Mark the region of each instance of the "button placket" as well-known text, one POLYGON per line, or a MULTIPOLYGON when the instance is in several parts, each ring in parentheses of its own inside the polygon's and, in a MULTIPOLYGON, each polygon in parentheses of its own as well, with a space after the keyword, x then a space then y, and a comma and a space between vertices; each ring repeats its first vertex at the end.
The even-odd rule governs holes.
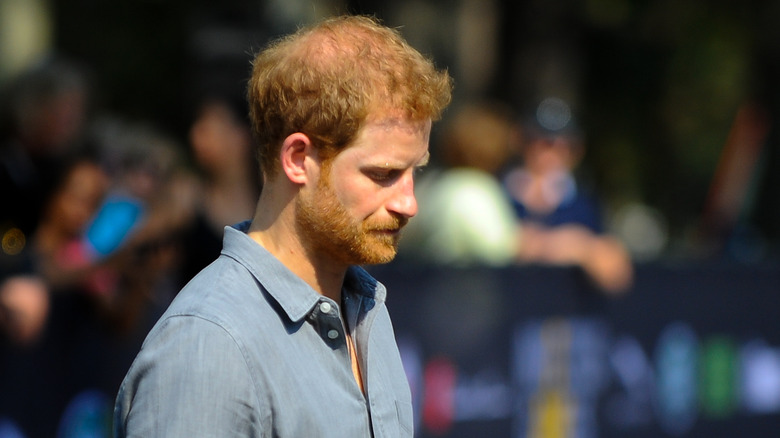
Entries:
POLYGON ((320 301, 311 314, 311 318, 319 333, 330 346, 335 349, 346 348, 346 338, 344 334, 341 320, 336 306, 327 301, 320 301))

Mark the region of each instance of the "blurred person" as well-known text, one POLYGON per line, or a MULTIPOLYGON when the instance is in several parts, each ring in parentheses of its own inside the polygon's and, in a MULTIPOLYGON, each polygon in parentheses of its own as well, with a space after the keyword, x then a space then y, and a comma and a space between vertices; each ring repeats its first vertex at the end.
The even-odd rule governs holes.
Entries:
MULTIPOLYGON (((0 318, 0 322, 8 331, 18 333, 10 339, 20 343, 31 343, 37 340, 45 325, 50 307, 50 293, 78 283, 86 288, 98 288, 101 282, 89 281, 97 278, 100 267, 86 260, 83 251, 79 251, 84 230, 105 194, 108 178, 95 162, 87 160, 76 160, 71 163, 63 158, 62 166, 53 178, 54 188, 44 202, 38 224, 31 236, 29 245, 20 256, 24 258, 24 269, 14 273, 0 283, 0 299, 3 303, 6 317, 0 318), (23 324, 23 328, 15 330, 15 324, 23 324)), ((106 282, 102 282, 102 287, 106 288, 106 282)))
POLYGON ((87 235, 89 229, 104 202, 111 183, 110 178, 95 160, 83 156, 64 163, 56 187, 45 203, 39 223, 32 235, 27 256, 31 267, 30 274, 36 276, 53 295, 74 294, 74 298, 67 298, 71 311, 75 302, 81 319, 88 315, 109 324, 110 328, 122 331, 132 326, 147 296, 148 283, 141 279, 148 279, 156 272, 150 264, 148 251, 144 251, 144 260, 136 260, 139 247, 126 247, 106 257, 96 254, 87 235))
POLYGON ((0 281, 0 423, 4 423, 5 428, 0 428, 0 436, 39 437, 53 436, 53 432, 62 404, 61 389, 68 383, 67 379, 59 379, 62 362, 54 352, 59 351, 62 344, 52 342, 51 336, 53 315, 55 311, 49 287, 41 277, 33 273, 18 273, 0 281))
POLYGON ((426 263, 460 266, 475 265, 504 266, 516 263, 521 246, 522 228, 497 176, 508 160, 511 144, 517 141, 518 133, 511 110, 495 102, 468 103, 457 110, 451 120, 446 123, 435 150, 441 159, 442 169, 426 169, 416 186, 416 195, 420 204, 418 216, 406 227, 399 249, 401 256, 426 263))
POLYGON ((577 184, 574 171, 579 164, 584 154, 584 145, 581 134, 575 124, 568 104, 559 99, 551 98, 543 101, 532 116, 528 117, 524 124, 524 140, 519 148, 520 165, 508 171, 504 177, 504 182, 519 217, 533 223, 552 227, 564 224, 578 223, 596 233, 602 233, 604 229, 596 198, 577 184))
POLYGON ((125 370, 139 345, 135 343, 134 331, 140 327, 149 328, 141 323, 153 303, 155 287, 170 264, 164 260, 165 251, 155 247, 154 242, 129 240, 107 255, 98 252, 89 233, 108 204, 108 194, 117 189, 116 184, 93 156, 80 154, 71 158, 64 158, 54 179, 54 188, 44 202, 40 218, 23 255, 27 260, 27 273, 13 275, 0 284, 0 326, 7 335, 0 344, 0 369, 5 373, 0 380, 1 391, 9 400, 0 410, 16 419, 30 436, 53 436, 57 421, 73 413, 84 394, 100 394, 110 401, 124 374, 116 375, 116 369, 125 370), (31 424, 29 412, 34 411, 41 424, 31 424))
POLYGON ((96 280, 89 285, 87 279, 98 270, 98 266, 92 263, 91 256, 87 251, 83 237, 87 227, 103 201, 109 186, 109 177, 97 163, 88 159, 79 159, 68 165, 64 165, 63 175, 45 204, 38 225, 33 234, 31 243, 33 256, 37 271, 56 289, 77 282, 83 282, 83 286, 92 293, 99 294, 110 293, 107 289, 112 286, 96 280))
POLYGON ((0 233, 18 230, 27 238, 36 226, 44 200, 53 186, 53 178, 62 159, 77 147, 82 135, 87 117, 89 93, 87 79, 82 69, 72 61, 59 57, 50 57, 43 60, 8 83, 2 92, 2 137, 0 141, 0 197, 3 203, 0 213, 0 233))
POLYGON ((71 60, 53 56, 42 60, 7 83, 0 93, 0 228, 2 247, 0 254, 0 300, 4 309, 0 323, 13 343, 36 344, 45 326, 50 310, 48 286, 32 268, 27 246, 38 223, 46 200, 56 185, 56 179, 65 156, 72 152, 78 145, 87 116, 88 84, 83 70, 71 60))
POLYGON ((103 201, 109 185, 109 177, 93 158, 80 156, 63 159, 57 174, 52 176, 54 188, 44 202, 40 218, 21 257, 26 258, 26 272, 16 273, 3 281, 0 287, 0 325, 8 335, 0 345, 1 391, 8 401, 0 407, 0 411, 16 419, 29 436, 53 436, 56 423, 69 399, 84 388, 95 386, 108 368, 105 344, 97 342, 116 332, 117 322, 130 312, 127 299, 119 300, 118 296, 128 297, 127 283, 120 283, 121 266, 113 260, 96 258, 89 250, 85 232, 103 201), (33 423, 29 412, 34 412, 38 424, 33 423))
POLYGON ((190 145, 196 165, 202 176, 202 181, 198 182, 197 197, 193 215, 182 239, 184 247, 182 273, 182 280, 186 282, 220 255, 222 247, 222 234, 225 226, 235 224, 251 218, 259 195, 259 178, 256 171, 257 163, 252 154, 250 129, 230 102, 226 98, 215 97, 204 99, 189 130, 190 145))
POLYGON ((503 179, 506 191, 510 195, 517 214, 523 224, 523 242, 520 260, 526 262, 579 265, 600 289, 609 293, 625 292, 632 285, 633 269, 629 254, 618 239, 606 233, 597 199, 578 185, 574 173, 584 153, 584 142, 567 103, 557 98, 548 98, 541 102, 533 116, 529 118, 523 129, 524 139, 520 149, 521 164, 507 172, 503 179))
POLYGON ((112 186, 109 191, 108 198, 128 204, 126 208, 135 207, 135 216, 127 219, 130 232, 113 236, 118 241, 106 246, 106 251, 116 248, 118 244, 137 245, 172 241, 192 217, 198 190, 195 178, 190 170, 186 167, 182 147, 179 143, 156 127, 147 122, 134 122, 108 117, 96 122, 91 133, 91 139, 100 163, 112 177, 112 186))
POLYGON ((157 128, 147 123, 108 118, 96 122, 90 137, 101 165, 112 178, 104 200, 86 231, 84 239, 93 258, 119 270, 121 281, 119 290, 105 296, 104 308, 111 311, 108 315, 123 331, 135 329, 141 320, 147 307, 166 307, 175 292, 179 267, 182 259, 181 236, 193 218, 198 190, 197 181, 190 170, 186 168, 181 146, 157 128))
POLYGON ((394 258, 400 230, 417 211, 413 181, 414 169, 427 163, 430 126, 450 101, 450 76, 437 70, 394 31, 367 17, 347 16, 328 19, 275 42, 255 57, 247 94, 263 179, 262 191, 252 220, 235 227, 226 227, 222 255, 181 290, 163 317, 151 331, 119 391, 115 413, 115 436, 219 436, 228 435, 290 437, 311 435, 396 437, 413 435, 411 396, 386 308, 384 287, 356 265, 383 263, 394 258))
POLYGON ((44 331, 49 314, 50 308, 49 290, 46 284, 40 277, 33 275, 17 275, 0 282, 0 330, 8 341, 16 345, 30 345, 35 343, 40 337, 44 331))

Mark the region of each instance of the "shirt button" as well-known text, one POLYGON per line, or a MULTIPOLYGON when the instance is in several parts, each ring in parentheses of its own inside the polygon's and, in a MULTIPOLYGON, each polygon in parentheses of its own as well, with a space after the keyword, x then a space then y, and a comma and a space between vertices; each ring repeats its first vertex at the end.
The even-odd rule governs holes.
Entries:
POLYGON ((331 313, 330 312, 332 308, 331 304, 327 302, 322 302, 320 305, 320 311, 325 314, 331 313))
POLYGON ((339 335, 338 331, 334 329, 330 330, 329 330, 327 334, 330 339, 336 339, 339 335))

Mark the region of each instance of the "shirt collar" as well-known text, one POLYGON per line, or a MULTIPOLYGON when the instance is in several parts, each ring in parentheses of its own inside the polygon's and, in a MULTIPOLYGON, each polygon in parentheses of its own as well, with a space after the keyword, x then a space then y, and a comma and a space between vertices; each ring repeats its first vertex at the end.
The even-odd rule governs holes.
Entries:
MULTIPOLYGON (((225 227, 222 254, 232 258, 248 269, 255 278, 279 305, 293 322, 303 319, 324 297, 313 289, 304 281, 290 270, 262 246, 249 237, 246 233, 251 223, 249 220, 235 225, 225 227)), ((365 310, 370 310, 376 302, 384 302, 386 295, 386 288, 363 269, 357 266, 351 266, 346 273, 343 293, 354 294, 364 299, 365 310)))

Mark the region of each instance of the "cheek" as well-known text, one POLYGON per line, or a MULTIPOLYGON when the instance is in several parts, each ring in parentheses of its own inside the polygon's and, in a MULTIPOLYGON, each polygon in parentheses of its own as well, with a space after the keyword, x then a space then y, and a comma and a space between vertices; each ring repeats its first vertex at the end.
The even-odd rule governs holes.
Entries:
POLYGON ((363 220, 373 215, 376 211, 380 209, 384 202, 384 194, 382 188, 369 180, 366 182, 353 182, 349 184, 344 184, 335 187, 336 193, 336 197, 347 212, 356 219, 363 220))

